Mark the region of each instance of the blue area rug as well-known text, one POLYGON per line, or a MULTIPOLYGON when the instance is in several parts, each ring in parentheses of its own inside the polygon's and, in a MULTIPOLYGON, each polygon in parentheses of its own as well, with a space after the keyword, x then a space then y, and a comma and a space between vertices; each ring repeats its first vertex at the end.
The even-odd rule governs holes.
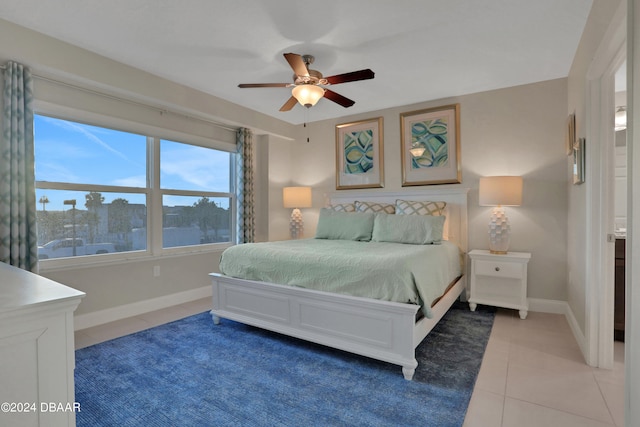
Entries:
POLYGON ((462 426, 494 318, 494 311, 480 307, 477 312, 470 312, 466 304, 456 303, 417 349, 418 366, 413 381, 404 380, 400 367, 273 333, 223 319, 220 325, 214 325, 208 312, 76 351, 76 400, 82 406, 77 418, 77 426, 306 426, 462 426))

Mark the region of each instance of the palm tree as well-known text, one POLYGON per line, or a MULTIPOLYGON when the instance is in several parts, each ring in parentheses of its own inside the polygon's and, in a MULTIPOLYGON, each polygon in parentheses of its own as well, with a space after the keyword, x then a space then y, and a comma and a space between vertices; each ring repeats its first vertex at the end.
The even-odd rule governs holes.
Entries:
POLYGON ((88 210, 87 214, 87 222, 89 226, 88 228, 89 234, 88 239, 90 243, 94 243, 96 235, 98 234, 98 226, 99 218, 97 210, 101 207, 105 199, 99 192, 93 192, 93 191, 85 195, 86 203, 85 201, 85 206, 88 210))
POLYGON ((38 202, 42 204, 43 209, 43 213, 45 210, 46 212, 45 205, 50 202, 49 201, 48 197, 46 195, 42 195, 38 202))

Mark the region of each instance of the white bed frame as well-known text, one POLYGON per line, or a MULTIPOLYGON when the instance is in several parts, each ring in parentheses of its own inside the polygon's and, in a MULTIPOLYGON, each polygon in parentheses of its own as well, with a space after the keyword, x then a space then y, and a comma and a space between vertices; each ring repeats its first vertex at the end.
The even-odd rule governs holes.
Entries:
MULTIPOLYGON (((212 318, 217 325, 222 317, 228 319, 402 366, 404 378, 411 381, 418 363, 415 357, 415 349, 466 288, 466 276, 462 276, 432 309, 433 318, 424 317, 416 322, 417 305, 375 300, 262 282, 232 278, 212 272, 213 301, 212 318)), ((397 192, 347 192, 335 193, 330 196, 330 203, 348 203, 356 200, 389 203, 395 203, 395 199, 443 201, 447 202, 445 234, 448 240, 456 242, 466 255, 467 249, 467 189, 432 189, 397 192)))

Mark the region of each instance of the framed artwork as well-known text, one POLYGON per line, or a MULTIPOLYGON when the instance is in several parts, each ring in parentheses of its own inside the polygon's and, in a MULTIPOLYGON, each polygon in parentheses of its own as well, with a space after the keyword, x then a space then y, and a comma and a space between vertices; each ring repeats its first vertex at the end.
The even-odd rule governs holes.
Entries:
POLYGON ((573 184, 581 184, 585 182, 585 138, 579 138, 576 142, 573 147, 573 184))
POLYGON ((384 186, 383 137, 383 117, 336 125, 336 189, 380 188, 384 186))
POLYGON ((567 157, 573 153, 573 148, 576 142, 575 137, 575 114, 571 114, 567 119, 565 149, 567 157))
POLYGON ((402 158, 402 186, 461 183, 460 133, 459 104, 445 106, 404 113, 400 114, 402 158))

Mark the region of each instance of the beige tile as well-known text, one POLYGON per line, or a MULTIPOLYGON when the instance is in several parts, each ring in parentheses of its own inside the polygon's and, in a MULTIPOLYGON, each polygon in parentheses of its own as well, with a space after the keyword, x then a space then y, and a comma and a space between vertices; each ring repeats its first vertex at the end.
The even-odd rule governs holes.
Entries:
POLYGON ((571 332, 563 331, 553 331, 542 329, 538 329, 534 327, 528 327, 524 328, 516 328, 512 337, 511 342, 522 346, 541 351, 549 351, 558 348, 563 349, 567 348, 576 350, 578 355, 580 350, 578 345, 571 332))
POLYGON ((625 382, 624 348, 624 343, 615 341, 614 346, 614 364, 612 369, 605 369, 593 368, 593 370, 596 380, 600 383, 604 382, 617 385, 624 386, 625 382))
POLYGON ((137 317, 133 317, 124 319, 97 326, 91 328, 83 329, 82 332, 92 338, 97 343, 138 332, 153 327, 149 323, 137 317))
POLYGON ((504 405, 503 423, 501 427, 609 427, 613 425, 551 408, 506 397, 504 405))
POLYGON ((95 340, 91 337, 82 331, 75 331, 75 335, 74 339, 75 349, 78 349, 90 346, 91 345, 95 344, 95 340))
POLYGON ((571 330, 565 316, 560 314, 556 314, 535 312, 530 312, 524 321, 517 322, 515 326, 519 329, 532 329, 540 331, 547 331, 557 333, 566 333, 571 336, 571 330))
POLYGON ((591 372, 563 372, 535 368, 528 366, 510 363, 508 368, 506 396, 552 408, 593 419, 606 423, 613 424, 613 420, 595 379, 591 372))
POLYGON ((503 313, 505 311, 498 311, 495 317, 494 322, 491 333, 491 338, 495 339, 498 338, 504 340, 509 341, 513 335, 515 327, 515 319, 511 315, 503 313))
POLYGON ((624 392, 624 385, 619 385, 607 383, 600 383, 599 385, 605 400, 616 426, 624 427, 624 403, 625 399, 624 392))
POLYGON ((500 358, 492 358, 486 357, 483 361, 476 381, 475 388, 505 396, 506 388, 507 374, 508 363, 500 358))
POLYGON ((188 311, 189 315, 192 315, 212 310, 212 301, 211 297, 206 297, 208 298, 204 298, 179 305, 188 311))
POLYGON ((150 312, 138 315, 136 318, 141 319, 147 323, 150 327, 154 327, 187 317, 193 314, 188 310, 181 306, 174 306, 159 310, 150 312))
POLYGON ((487 358, 498 359, 503 360, 505 363, 508 362, 509 354, 510 340, 505 339, 501 338, 491 335, 487 343, 484 356, 485 360, 487 358))
POLYGON ((503 406, 504 402, 504 396, 479 389, 475 389, 471 398, 464 422, 463 427, 500 427, 502 423, 503 406))
POLYGON ((622 342, 618 341, 614 341, 614 361, 618 363, 624 364, 625 350, 625 344, 622 342))
POLYGON ((587 365, 579 348, 575 347, 566 347, 555 345, 544 345, 539 342, 533 343, 529 341, 519 340, 514 340, 515 342, 511 344, 509 356, 509 361, 516 364, 563 373, 570 372, 587 373, 593 371, 593 368, 587 365))

